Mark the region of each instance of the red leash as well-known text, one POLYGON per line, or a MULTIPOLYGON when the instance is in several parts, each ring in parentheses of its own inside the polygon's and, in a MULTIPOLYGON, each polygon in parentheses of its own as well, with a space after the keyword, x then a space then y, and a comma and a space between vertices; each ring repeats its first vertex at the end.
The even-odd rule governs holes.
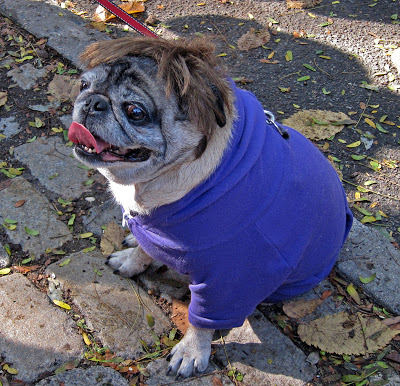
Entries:
POLYGON ((96 0, 98 3, 118 18, 123 21, 132 28, 144 36, 155 37, 159 38, 157 34, 156 34, 147 27, 131 16, 126 12, 117 6, 110 0, 96 0))

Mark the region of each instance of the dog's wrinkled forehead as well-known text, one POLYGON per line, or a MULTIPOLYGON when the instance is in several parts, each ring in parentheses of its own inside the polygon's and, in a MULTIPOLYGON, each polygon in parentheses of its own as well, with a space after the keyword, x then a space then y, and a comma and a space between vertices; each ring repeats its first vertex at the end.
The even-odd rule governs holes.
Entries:
MULTIPOLYGON (((102 92, 111 87, 116 87, 133 85, 143 89, 147 89, 150 87, 150 83, 154 83, 157 73, 157 64, 152 60, 148 58, 134 57, 126 57, 111 64, 101 64, 88 71, 82 75, 82 82, 86 82, 95 92, 102 92)), ((156 81, 160 82, 160 78, 156 81)))

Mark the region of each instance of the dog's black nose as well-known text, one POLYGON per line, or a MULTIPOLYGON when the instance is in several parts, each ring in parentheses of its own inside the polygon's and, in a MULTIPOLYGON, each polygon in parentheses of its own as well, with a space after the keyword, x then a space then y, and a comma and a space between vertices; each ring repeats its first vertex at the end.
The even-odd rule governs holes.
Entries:
POLYGON ((90 113, 88 114, 96 114, 104 112, 108 110, 109 106, 108 100, 105 96, 96 94, 97 95, 91 95, 91 96, 87 98, 85 107, 83 109, 90 113))

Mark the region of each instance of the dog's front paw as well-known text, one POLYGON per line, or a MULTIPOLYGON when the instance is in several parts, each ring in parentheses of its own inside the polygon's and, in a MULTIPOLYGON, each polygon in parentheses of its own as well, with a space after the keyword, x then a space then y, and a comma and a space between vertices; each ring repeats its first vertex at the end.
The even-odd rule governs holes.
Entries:
POLYGON ((126 247, 137 247, 138 245, 138 243, 134 235, 132 234, 128 234, 130 235, 126 236, 122 243, 123 246, 126 247))
POLYGON ((135 248, 130 248, 120 251, 114 253, 110 255, 106 263, 108 265, 115 271, 113 272, 125 277, 131 277, 137 275, 141 273, 151 264, 152 260, 139 246, 135 248))
POLYGON ((209 360, 211 352, 211 343, 214 330, 202 329, 190 325, 184 337, 172 350, 170 356, 171 360, 166 374, 176 374, 176 378, 183 377, 189 377, 197 373, 200 373, 206 370, 209 360))

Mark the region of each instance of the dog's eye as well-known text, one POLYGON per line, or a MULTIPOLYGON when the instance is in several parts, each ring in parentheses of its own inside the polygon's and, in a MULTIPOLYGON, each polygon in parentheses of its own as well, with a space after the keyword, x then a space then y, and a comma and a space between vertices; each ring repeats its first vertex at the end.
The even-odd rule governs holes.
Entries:
POLYGON ((141 121, 145 119, 146 118, 146 114, 141 108, 134 104, 126 106, 126 110, 127 116, 131 119, 137 121, 141 121))
POLYGON ((80 91, 81 91, 85 90, 89 88, 89 85, 87 81, 83 80, 81 80, 81 82, 80 91))

